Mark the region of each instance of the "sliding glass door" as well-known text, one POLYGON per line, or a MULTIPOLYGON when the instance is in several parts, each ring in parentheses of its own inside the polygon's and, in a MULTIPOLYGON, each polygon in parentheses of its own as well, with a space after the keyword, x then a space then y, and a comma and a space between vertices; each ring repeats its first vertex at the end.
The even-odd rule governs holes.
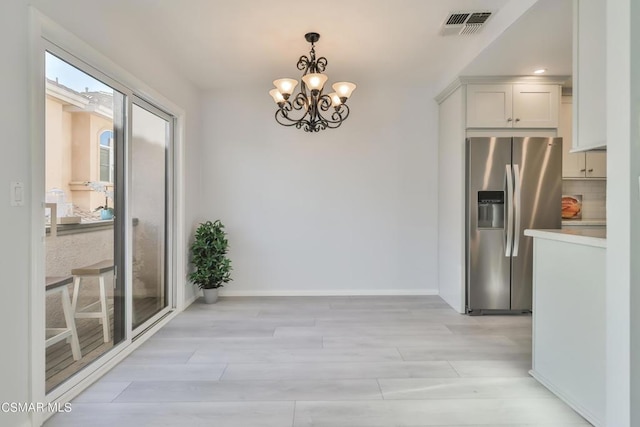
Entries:
POLYGON ((138 96, 128 88, 55 46, 50 44, 45 53, 45 136, 44 146, 46 226, 44 243, 45 255, 45 392, 55 398, 110 359, 116 347, 123 348, 173 308, 172 227, 172 158, 174 117, 138 96))
POLYGON ((46 219, 45 246, 45 334, 46 392, 49 392, 105 354, 125 339, 125 282, 118 279, 116 272, 122 265, 122 242, 119 223, 123 213, 122 194, 122 162, 116 160, 124 158, 125 95, 119 90, 60 57, 46 51, 45 56, 45 214, 46 219))
POLYGON ((135 96, 132 101, 131 116, 131 169, 130 208, 132 219, 132 259, 133 292, 132 321, 135 334, 168 309, 169 289, 167 285, 168 269, 167 254, 168 220, 170 212, 168 208, 170 196, 168 189, 169 165, 169 157, 173 126, 171 116, 135 96))

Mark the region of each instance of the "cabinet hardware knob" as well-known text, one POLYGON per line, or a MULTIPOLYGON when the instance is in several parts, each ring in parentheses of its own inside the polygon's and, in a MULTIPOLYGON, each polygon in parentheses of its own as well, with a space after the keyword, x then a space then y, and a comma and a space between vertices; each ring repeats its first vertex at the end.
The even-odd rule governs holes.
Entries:
POLYGON ((587 170, 585 169, 580 169, 580 172, 584 172, 587 170))
POLYGON ((507 121, 508 122, 512 122, 512 118, 508 118, 507 121))
POLYGON ((521 120, 518 118, 516 118, 515 121, 518 122, 521 120))
POLYGON ((592 172, 595 170, 591 168, 592 169, 588 169, 588 172, 592 172))

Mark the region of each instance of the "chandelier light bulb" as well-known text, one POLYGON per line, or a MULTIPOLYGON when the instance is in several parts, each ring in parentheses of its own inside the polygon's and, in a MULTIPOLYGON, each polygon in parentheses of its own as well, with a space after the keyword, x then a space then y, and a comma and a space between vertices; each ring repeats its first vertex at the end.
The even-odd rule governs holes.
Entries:
POLYGON ((286 101, 285 100, 283 96, 279 91, 278 89, 273 89, 269 91, 269 93, 277 104, 283 103, 286 101))
POLYGON ((356 86, 355 84, 348 82, 337 82, 332 85, 332 87, 336 92, 342 101, 343 104, 350 97, 352 92, 355 90, 356 86))
POLYGON ((302 79, 308 88, 313 91, 320 91, 323 89, 324 85, 328 79, 327 75, 320 73, 309 73, 302 77, 302 79))
POLYGON ((333 92, 329 94, 329 96, 331 99, 332 103, 331 105, 336 108, 340 107, 342 104, 342 102, 339 96, 336 92, 333 92))
POLYGON ((273 83, 278 90, 283 96, 286 100, 292 94, 294 90, 298 83, 297 80, 288 78, 284 78, 273 81, 273 83))

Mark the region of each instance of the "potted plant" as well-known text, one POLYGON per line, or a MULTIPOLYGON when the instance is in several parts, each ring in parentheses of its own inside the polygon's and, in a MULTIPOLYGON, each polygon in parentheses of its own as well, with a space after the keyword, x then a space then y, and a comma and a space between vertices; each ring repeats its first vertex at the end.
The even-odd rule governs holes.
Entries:
POLYGON ((191 262, 195 269, 189 276, 189 279, 203 290, 206 303, 214 303, 218 297, 218 289, 231 280, 230 273, 232 269, 230 260, 226 256, 229 247, 224 226, 219 219, 214 222, 208 221, 200 224, 196 231, 194 241, 190 248, 191 252, 191 262))
POLYGON ((108 186, 101 182, 96 182, 90 181, 85 183, 89 187, 94 191, 102 192, 105 197, 105 201, 104 205, 99 206, 94 210, 95 212, 100 211, 100 215, 102 220, 108 220, 113 219, 114 215, 114 209, 108 206, 108 199, 113 197, 113 191, 108 190, 108 186))

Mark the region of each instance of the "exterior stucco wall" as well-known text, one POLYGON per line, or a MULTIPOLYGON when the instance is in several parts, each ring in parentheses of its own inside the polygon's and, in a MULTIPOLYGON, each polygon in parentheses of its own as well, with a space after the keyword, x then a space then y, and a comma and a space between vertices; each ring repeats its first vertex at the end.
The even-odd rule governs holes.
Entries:
MULTIPOLYGON (((91 181, 99 181, 99 168, 100 160, 99 137, 104 130, 113 130, 113 121, 89 112, 65 112, 65 102, 48 95, 46 102, 46 190, 60 189, 65 192, 67 202, 72 203, 86 211, 93 211, 99 206, 104 205, 104 196, 100 193, 96 192, 85 186, 70 184, 91 181)), ((109 201, 111 207, 114 201, 109 201)))

